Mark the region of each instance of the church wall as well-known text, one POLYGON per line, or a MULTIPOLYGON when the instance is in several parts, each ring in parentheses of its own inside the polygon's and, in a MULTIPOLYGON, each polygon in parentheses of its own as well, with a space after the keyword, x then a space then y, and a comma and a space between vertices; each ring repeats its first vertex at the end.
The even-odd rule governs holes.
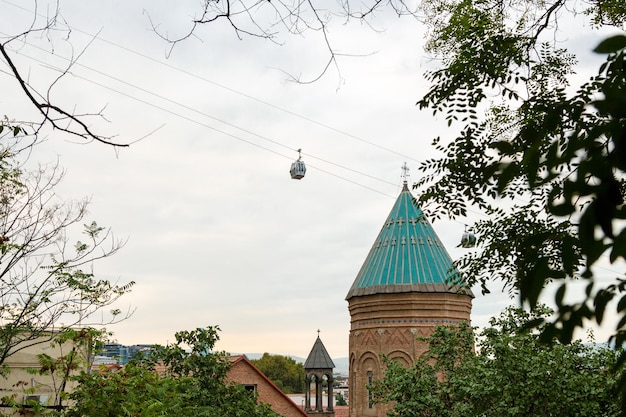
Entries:
POLYGON ((351 328, 349 337, 351 390, 350 417, 384 417, 391 406, 383 404, 371 404, 367 384, 372 380, 381 379, 383 375, 383 366, 379 355, 383 354, 400 361, 404 366, 409 366, 427 350, 427 345, 417 340, 418 337, 426 337, 432 333, 437 326, 454 324, 463 321, 469 322, 471 309, 471 296, 452 293, 388 293, 354 297, 349 300, 349 309, 351 317, 351 328))

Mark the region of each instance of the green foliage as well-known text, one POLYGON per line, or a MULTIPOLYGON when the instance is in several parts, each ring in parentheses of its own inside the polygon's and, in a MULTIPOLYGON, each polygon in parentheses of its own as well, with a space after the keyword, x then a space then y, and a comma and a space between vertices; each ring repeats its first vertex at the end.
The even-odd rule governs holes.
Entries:
POLYGON ((148 358, 132 361, 119 371, 84 372, 77 379, 79 386, 70 396, 74 403, 63 415, 69 417, 77 417, 88 416, 93 417, 126 416, 143 417, 162 416, 183 417, 188 416, 223 417, 278 417, 266 404, 258 405, 255 394, 246 390, 240 385, 226 381, 226 374, 230 365, 228 355, 223 352, 213 352, 213 347, 218 338, 219 327, 206 327, 208 328, 177 332, 175 336, 176 343, 165 346, 155 346, 148 358))
POLYGON ((558 281, 560 288, 555 299, 557 316, 544 329, 547 340, 557 335, 563 343, 570 341, 575 330, 587 320, 602 322, 610 300, 619 299, 617 313, 623 319, 616 327, 614 336, 617 346, 626 342, 624 329, 626 301, 624 277, 616 277, 612 283, 599 284, 594 268, 601 256, 606 255, 613 262, 626 260, 625 196, 626 183, 626 35, 619 34, 602 41, 594 51, 606 57, 595 76, 575 90, 568 83, 576 67, 576 57, 559 46, 549 32, 569 13, 580 16, 587 15, 595 25, 622 25, 626 13, 623 1, 601 0, 588 3, 560 0, 544 3, 528 0, 512 3, 495 0, 427 0, 422 4, 430 31, 427 50, 442 59, 443 67, 427 74, 432 87, 417 105, 444 114, 449 124, 462 123, 457 137, 448 142, 435 138, 434 145, 444 156, 424 162, 421 168, 427 174, 414 186, 423 190, 419 203, 427 210, 432 206, 437 207, 435 216, 465 217, 469 209, 482 212, 487 220, 479 220, 473 228, 479 239, 479 250, 470 253, 457 263, 469 285, 479 284, 488 293, 490 281, 501 280, 512 294, 519 294, 523 305, 535 309, 547 283, 558 281), (571 279, 587 279, 584 293, 574 301, 565 296, 571 279))
POLYGON ((184 381, 177 381, 171 378, 164 378, 152 370, 145 367, 144 364, 131 362, 118 372, 108 372, 103 369, 101 372, 85 373, 79 379, 79 387, 69 396, 75 403, 62 414, 68 416, 141 416, 174 415, 166 412, 179 413, 182 417, 182 410, 185 406, 185 396, 177 388, 183 385, 184 381))
POLYGON ((540 332, 529 330, 528 324, 551 313, 551 311, 539 306, 533 315, 518 309, 508 309, 499 318, 491 320, 490 326, 474 339, 473 331, 467 324, 437 328, 431 336, 425 339, 429 344, 429 351, 407 370, 395 361, 384 358, 387 366, 384 379, 373 383, 372 388, 377 402, 391 402, 393 406, 390 417, 407 417, 530 416, 622 416, 617 388, 617 376, 611 372, 617 361, 617 353, 610 348, 592 344, 586 345, 579 341, 567 345, 557 342, 546 344, 541 341, 540 332), (472 346, 475 340, 477 344, 475 353, 472 346))
POLYGON ((303 365, 297 362, 292 358, 280 355, 271 355, 268 353, 264 353, 262 358, 250 361, 285 393, 300 393, 304 392, 304 384, 305 374, 303 365))

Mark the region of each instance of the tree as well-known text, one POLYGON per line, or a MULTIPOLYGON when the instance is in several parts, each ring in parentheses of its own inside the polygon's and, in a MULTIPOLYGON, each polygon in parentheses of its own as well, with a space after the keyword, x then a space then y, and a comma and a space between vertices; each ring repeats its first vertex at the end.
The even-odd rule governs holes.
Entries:
POLYGON ((281 355, 271 355, 268 353, 264 353, 262 358, 250 361, 285 393, 300 393, 304 392, 304 382, 305 374, 303 365, 296 362, 293 358, 281 355))
POLYGON ((588 416, 621 416, 617 378, 611 371, 617 360, 617 353, 606 345, 584 344, 580 341, 569 344, 556 342, 547 344, 540 341, 540 331, 528 329, 528 323, 537 318, 547 316, 551 311, 539 306, 532 314, 519 309, 509 308, 497 318, 491 320, 490 327, 484 329, 476 339, 468 324, 438 327, 430 337, 424 339, 429 344, 429 351, 407 370, 395 361, 386 359, 387 368, 383 380, 374 382, 372 388, 377 402, 392 402, 393 407, 389 415, 394 417, 459 416, 525 416, 529 415, 588 416), (474 354, 473 342, 478 343, 474 354))
POLYGON ((218 338, 218 326, 175 333, 176 343, 165 346, 155 346, 148 357, 131 361, 123 368, 116 372, 84 372, 77 379, 79 386, 70 396, 75 404, 63 413, 69 417, 139 416, 143 417, 160 416, 205 416, 210 417, 237 416, 278 417, 266 404, 258 404, 255 394, 244 389, 240 384, 227 382, 226 373, 231 365, 227 353, 213 351, 214 345, 218 338))
POLYGON ((563 48, 554 34, 568 16, 586 17, 592 27, 619 27, 626 19, 623 1, 605 0, 583 3, 565 0, 555 0, 540 4, 532 1, 506 2, 487 0, 426 0, 422 5, 430 31, 426 50, 442 60, 442 67, 427 74, 432 87, 418 103, 419 108, 444 113, 449 125, 461 124, 460 131, 452 140, 435 139, 434 145, 444 156, 424 162, 421 169, 428 174, 414 185, 422 191, 420 201, 425 208, 436 207, 435 216, 465 217, 470 209, 487 215, 473 226, 479 237, 479 250, 470 253, 457 263, 470 286, 478 282, 486 293, 492 280, 501 280, 512 294, 519 293, 522 304, 535 309, 546 285, 555 281, 559 286, 555 298, 556 316, 545 329, 547 340, 556 334, 564 342, 571 340, 575 330, 590 320, 602 323, 609 300, 620 297, 616 311, 620 318, 613 335, 618 346, 626 342, 624 280, 619 276, 609 282, 598 280, 593 266, 605 254, 613 262, 626 258, 626 229, 621 221, 625 218, 626 105, 626 36, 619 34, 602 41, 594 51, 605 57, 596 76, 575 89, 568 85, 577 63, 575 56, 563 48), (586 280, 585 293, 566 298, 567 286, 577 277, 586 280))
POLYGON ((94 262, 111 256, 120 249, 122 242, 115 240, 110 231, 93 222, 84 224, 88 200, 65 202, 56 195, 55 188, 64 175, 57 165, 41 165, 35 170, 26 169, 20 151, 34 145, 26 136, 21 135, 19 126, 0 134, 1 145, 0 150, 0 283, 0 369, 5 372, 5 361, 12 355, 34 344, 50 343, 63 329, 116 322, 129 316, 116 309, 112 310, 109 318, 105 317, 104 310, 132 288, 134 283, 118 284, 96 277, 92 270, 94 262), (69 237, 82 228, 83 238, 72 244, 69 237), (94 313, 102 313, 101 317, 95 318, 94 313))

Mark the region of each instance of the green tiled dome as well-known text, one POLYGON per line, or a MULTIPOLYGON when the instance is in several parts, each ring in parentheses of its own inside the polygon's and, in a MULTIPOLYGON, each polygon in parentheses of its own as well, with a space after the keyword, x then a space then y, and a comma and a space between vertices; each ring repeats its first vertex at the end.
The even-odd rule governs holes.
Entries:
POLYGON ((412 292, 458 292, 461 282, 459 274, 454 268, 450 257, 430 224, 418 206, 416 200, 410 192, 405 181, 403 189, 398 198, 345 299, 357 296, 385 293, 412 292))

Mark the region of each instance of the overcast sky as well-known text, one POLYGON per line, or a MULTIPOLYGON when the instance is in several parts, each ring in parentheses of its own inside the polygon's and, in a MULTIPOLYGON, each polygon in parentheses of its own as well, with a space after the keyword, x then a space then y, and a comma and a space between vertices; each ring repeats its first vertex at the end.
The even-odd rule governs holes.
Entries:
MULTIPOLYGON (((286 73, 314 79, 329 58, 319 31, 279 39, 281 44, 244 36, 240 40, 228 25, 219 23, 201 28, 195 36, 176 46, 167 58, 168 45, 152 31, 148 17, 164 32, 177 37, 185 32, 198 1, 165 2, 161 1, 61 1, 61 14, 73 31, 33 37, 20 46, 16 60, 34 85, 45 86, 73 54, 79 61, 52 91, 53 100, 80 112, 103 113, 107 119, 91 118, 92 129, 133 146, 118 151, 97 142, 83 145, 57 132, 50 132, 31 160, 46 162, 58 160, 67 172, 58 193, 67 198, 91 197, 89 220, 111 227, 117 237, 128 241, 120 253, 94 267, 97 275, 122 282, 136 281, 132 294, 124 297, 118 307, 137 309, 131 318, 110 328, 120 343, 167 343, 176 331, 218 324, 222 331, 217 348, 232 352, 267 352, 307 356, 320 328, 322 340, 333 358, 348 356, 349 313, 344 298, 401 189, 401 165, 408 163, 411 181, 419 179, 418 162, 435 155, 430 145, 433 137, 452 135, 443 121, 417 109, 415 103, 428 88, 422 73, 437 64, 423 54, 424 32, 415 20, 382 15, 376 21, 379 32, 357 23, 330 26, 331 41, 345 56, 320 80, 311 84, 290 83, 286 73), (301 147, 308 172, 302 181, 291 180, 287 171, 301 147)), ((32 113, 2 61, 0 113, 25 121, 32 113)), ((0 0, 3 37, 26 30, 33 17, 32 2, 0 0)), ((476 291, 472 319, 479 326, 512 301, 495 289, 488 298, 476 291)), ((457 247, 464 224, 439 221, 433 225, 454 259, 463 254, 457 247)), ((595 39, 568 39, 584 52, 594 47, 595 39)))

